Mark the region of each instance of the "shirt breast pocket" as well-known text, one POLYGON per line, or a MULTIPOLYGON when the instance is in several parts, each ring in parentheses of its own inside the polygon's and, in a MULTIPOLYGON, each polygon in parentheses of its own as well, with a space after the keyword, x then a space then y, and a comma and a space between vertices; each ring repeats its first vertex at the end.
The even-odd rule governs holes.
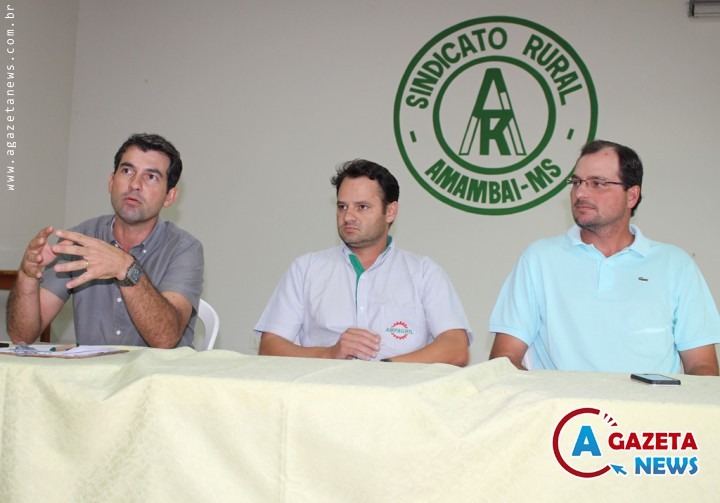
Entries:
POLYGON ((381 329, 378 334, 382 337, 381 346, 381 353, 399 355, 408 353, 424 347, 428 343, 430 338, 422 309, 410 307, 382 306, 380 319, 381 329))

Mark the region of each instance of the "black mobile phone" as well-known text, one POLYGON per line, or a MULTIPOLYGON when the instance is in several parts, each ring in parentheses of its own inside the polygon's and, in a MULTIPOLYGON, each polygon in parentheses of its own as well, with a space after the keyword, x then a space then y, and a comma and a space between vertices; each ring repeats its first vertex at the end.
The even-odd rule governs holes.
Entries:
POLYGON ((637 381, 642 382, 647 384, 660 385, 680 385, 681 381, 678 379, 663 375, 659 374, 651 374, 647 373, 635 374, 631 374, 631 379, 637 381))

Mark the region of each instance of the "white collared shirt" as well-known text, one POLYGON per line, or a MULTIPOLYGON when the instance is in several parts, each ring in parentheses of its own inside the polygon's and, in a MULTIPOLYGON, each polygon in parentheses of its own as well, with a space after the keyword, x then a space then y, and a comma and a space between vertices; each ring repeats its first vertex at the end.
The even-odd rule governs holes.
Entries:
POLYGON ((356 269, 351 260, 352 253, 345 245, 305 255, 295 259, 277 287, 254 330, 258 336, 265 332, 271 332, 301 346, 329 347, 335 344, 342 333, 349 328, 365 329, 382 336, 381 347, 376 359, 389 358, 417 350, 432 342, 436 336, 450 329, 465 329, 471 339, 471 331, 461 303, 450 281, 442 269, 430 259, 395 248, 392 242, 368 270, 356 269))

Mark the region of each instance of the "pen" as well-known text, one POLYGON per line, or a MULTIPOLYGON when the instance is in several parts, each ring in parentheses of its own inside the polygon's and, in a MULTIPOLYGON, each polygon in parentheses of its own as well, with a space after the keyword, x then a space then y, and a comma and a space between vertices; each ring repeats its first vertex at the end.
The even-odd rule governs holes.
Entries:
POLYGON ((68 350, 74 348, 78 346, 77 344, 68 344, 66 345, 57 346, 49 348, 49 351, 53 352, 56 351, 63 351, 68 350))

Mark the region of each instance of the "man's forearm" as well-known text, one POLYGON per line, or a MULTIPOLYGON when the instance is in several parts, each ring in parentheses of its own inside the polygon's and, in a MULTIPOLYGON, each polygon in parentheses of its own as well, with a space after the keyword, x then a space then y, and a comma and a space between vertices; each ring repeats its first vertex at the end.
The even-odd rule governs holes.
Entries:
POLYGON ((36 340, 42 329, 40 302, 40 289, 38 280, 27 276, 20 269, 14 285, 9 295, 7 307, 7 328, 8 334, 13 343, 25 342, 30 344, 36 340))
POLYGON ((691 375, 718 376, 718 360, 714 343, 679 352, 685 373, 691 375))
POLYGON ((492 359, 504 357, 508 358, 513 365, 520 370, 527 370, 522 363, 525 354, 529 346, 519 339, 511 335, 503 333, 496 333, 492 348, 488 359, 492 359))
POLYGON ((266 333, 262 334, 258 354, 268 356, 283 356, 313 358, 329 358, 329 348, 323 347, 305 347, 297 345, 276 334, 266 333))
POLYGON ((705 363, 696 365, 691 368, 685 370, 685 373, 689 375, 708 376, 718 376, 718 366, 711 363, 705 363))
POLYGON ((152 284, 145 274, 136 286, 120 287, 122 296, 131 319, 140 334, 149 346, 160 348, 173 348, 177 345, 183 334, 188 320, 182 317, 174 305, 169 302, 152 284))
POLYGON ((420 349, 411 353, 390 358, 393 362, 429 363, 446 363, 462 367, 466 366, 469 361, 469 352, 467 331, 460 329, 453 329, 442 333, 431 343, 420 349))

